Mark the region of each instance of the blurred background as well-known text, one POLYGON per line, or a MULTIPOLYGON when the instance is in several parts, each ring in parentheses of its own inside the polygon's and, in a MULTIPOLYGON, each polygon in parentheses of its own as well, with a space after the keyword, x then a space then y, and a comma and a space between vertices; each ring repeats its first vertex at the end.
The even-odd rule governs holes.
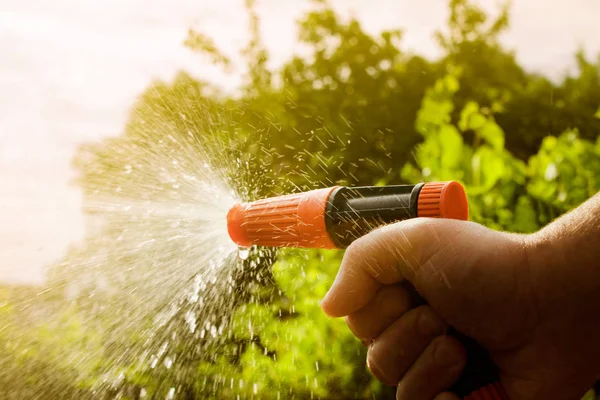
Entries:
MULTIPOLYGON (((232 312, 217 324, 212 316, 222 301, 209 306, 181 306, 156 330, 151 323, 137 332, 125 317, 135 305, 125 294, 160 288, 174 273, 181 277, 170 290, 183 291, 198 265, 174 266, 179 247, 161 249, 162 262, 140 251, 134 235, 126 243, 137 251, 125 259, 109 248, 125 231, 146 235, 159 228, 143 226, 131 214, 115 216, 114 208, 98 207, 98 194, 116 196, 118 202, 160 198, 179 199, 190 194, 178 187, 167 194, 159 184, 139 185, 164 173, 168 137, 194 137, 190 147, 202 164, 210 164, 241 199, 335 184, 387 184, 456 178, 466 186, 471 202, 471 218, 492 228, 531 233, 600 190, 600 28, 597 23, 600 4, 587 0, 530 0, 510 3, 498 0, 332 0, 328 1, 224 0, 219 2, 175 0, 81 2, 73 0, 39 1, 0 0, 0 301, 0 345, 5 345, 0 383, 9 398, 358 398, 393 398, 393 394, 372 380, 364 365, 364 350, 344 329, 321 316, 317 304, 334 276, 341 256, 335 252, 287 252, 276 255, 259 251, 230 277, 242 287, 228 304, 232 312), (151 267, 154 279, 110 276, 108 284, 89 271, 139 270, 151 267), (218 332, 210 343, 181 328, 192 316, 218 332), (98 287, 113 287, 122 295, 105 295, 98 287), (170 351, 161 350, 168 336, 170 351)), ((168 180, 184 180, 184 167, 168 171, 168 180)), ((134 322, 149 321, 150 310, 134 322)))

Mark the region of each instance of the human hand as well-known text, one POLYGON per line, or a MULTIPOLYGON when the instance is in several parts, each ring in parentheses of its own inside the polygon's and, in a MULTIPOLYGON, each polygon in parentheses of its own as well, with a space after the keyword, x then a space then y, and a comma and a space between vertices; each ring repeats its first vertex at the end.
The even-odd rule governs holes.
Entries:
POLYGON ((384 383, 397 386, 397 399, 456 399, 455 395, 445 392, 458 378, 465 364, 465 351, 457 340, 444 334, 449 325, 480 343, 499 367, 501 382, 511 400, 549 399, 579 400, 599 377, 600 343, 598 336, 600 324, 596 317, 600 308, 599 272, 585 266, 594 263, 592 257, 568 260, 564 246, 553 240, 553 230, 549 229, 537 235, 524 236, 497 232, 471 222, 437 219, 412 219, 378 229, 354 242, 347 250, 336 280, 321 303, 323 310, 331 317, 345 317, 349 327, 358 338, 369 343, 368 364, 374 375, 384 383), (399 284, 404 280, 410 281, 429 305, 411 309, 408 292, 399 284), (580 264, 571 269, 568 262, 580 264))

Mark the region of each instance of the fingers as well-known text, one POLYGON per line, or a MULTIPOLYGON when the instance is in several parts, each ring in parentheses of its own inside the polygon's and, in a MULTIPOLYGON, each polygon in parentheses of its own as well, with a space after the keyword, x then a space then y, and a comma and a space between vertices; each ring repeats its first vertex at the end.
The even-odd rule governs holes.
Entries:
POLYGON ((372 373, 382 382, 389 385, 396 385, 401 378, 435 337, 442 335, 447 326, 433 311, 429 306, 421 306, 407 312, 391 325, 378 337, 374 340, 369 349, 367 357, 367 364, 372 373))
POLYGON ((377 337, 390 325, 411 308, 410 296, 405 289, 397 285, 383 287, 378 291, 373 299, 364 307, 346 317, 346 323, 355 336, 364 341, 369 341, 377 337))
POLYGON ((457 339, 449 336, 440 336, 429 345, 398 383, 396 399, 401 400, 455 400, 459 398, 449 393, 439 394, 451 386, 460 376, 466 362, 466 355, 464 349, 457 339))
POLYGON ((334 283, 322 301, 321 306, 325 313, 332 317, 345 316, 362 308, 372 300, 382 285, 389 285, 406 279, 411 280, 418 278, 422 281, 428 281, 432 274, 436 272, 435 264, 444 264, 466 246, 458 232, 472 228, 477 225, 463 221, 440 219, 419 218, 404 221, 377 229, 353 242, 347 250, 334 283))

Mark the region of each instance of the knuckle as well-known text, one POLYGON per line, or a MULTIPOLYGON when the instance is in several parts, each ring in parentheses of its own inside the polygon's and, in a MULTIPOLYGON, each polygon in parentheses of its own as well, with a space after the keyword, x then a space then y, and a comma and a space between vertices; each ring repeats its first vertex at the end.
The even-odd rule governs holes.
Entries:
POLYGON ((351 261, 362 258, 363 256, 362 244, 363 238, 359 238, 351 243, 345 250, 344 259, 350 261, 351 261))
POLYGON ((415 310, 413 323, 417 331, 423 335, 428 336, 437 336, 442 334, 446 327, 445 323, 434 311, 431 307, 427 305, 423 305, 416 308, 415 310))
POLYGON ((440 336, 433 341, 431 356, 433 362, 436 367, 445 369, 450 368, 449 373, 455 372, 455 367, 462 366, 465 362, 466 359, 461 345, 453 338, 449 336, 440 336))

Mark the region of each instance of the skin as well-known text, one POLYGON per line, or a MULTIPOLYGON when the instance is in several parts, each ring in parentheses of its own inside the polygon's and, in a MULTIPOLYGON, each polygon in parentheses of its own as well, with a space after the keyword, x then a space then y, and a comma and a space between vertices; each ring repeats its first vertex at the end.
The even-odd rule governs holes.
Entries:
POLYGON ((501 382, 511 400, 553 399, 558 400, 579 400, 600 378, 600 193, 575 210, 563 216, 535 234, 523 235, 494 231, 472 222, 453 220, 417 218, 380 228, 357 240, 348 248, 335 281, 320 305, 329 317, 344 317, 351 331, 368 346, 367 364, 374 375, 385 384, 397 386, 397 400, 458 400, 456 396, 445 391, 459 378, 465 363, 465 353, 460 342, 445 334, 449 325, 478 341, 489 353, 501 372, 501 382), (403 282, 410 282, 429 304, 413 308, 403 282))

